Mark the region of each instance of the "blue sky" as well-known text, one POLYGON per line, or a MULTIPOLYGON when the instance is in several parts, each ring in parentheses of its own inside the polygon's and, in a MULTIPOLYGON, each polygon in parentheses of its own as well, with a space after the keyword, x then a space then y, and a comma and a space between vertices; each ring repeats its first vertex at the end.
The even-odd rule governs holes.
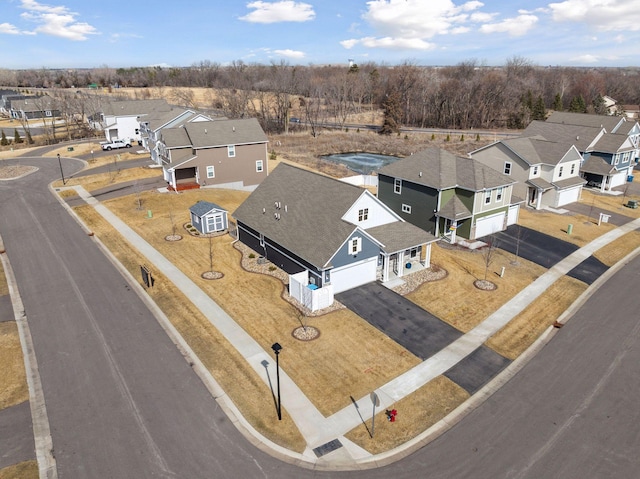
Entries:
POLYGON ((333 64, 370 61, 392 65, 407 61, 421 65, 451 65, 470 60, 489 65, 503 65, 508 58, 521 57, 539 65, 594 66, 638 66, 638 46, 640 42, 640 8, 631 0, 560 0, 550 3, 538 0, 463 1, 449 0, 287 0, 283 1, 189 0, 181 2, 175 0, 135 1, 111 0, 105 2, 70 0, 0 0, 0 67, 12 69, 35 68, 127 67, 156 65, 187 66, 206 60, 224 65, 239 60, 248 63, 333 64))

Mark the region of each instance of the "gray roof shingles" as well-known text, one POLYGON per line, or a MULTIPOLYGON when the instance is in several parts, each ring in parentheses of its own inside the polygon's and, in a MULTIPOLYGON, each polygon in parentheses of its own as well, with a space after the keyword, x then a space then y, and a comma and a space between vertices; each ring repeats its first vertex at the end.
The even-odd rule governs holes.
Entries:
POLYGON ((433 147, 415 153, 409 156, 385 166, 379 170, 380 174, 398 178, 439 190, 443 190, 458 187, 475 192, 513 184, 513 180, 489 167, 469 158, 460 157, 441 149, 433 147))
POLYGON ((347 211, 366 190, 332 178, 285 164, 280 164, 260 184, 233 214, 234 218, 259 232, 310 263, 319 268, 327 267, 333 255, 357 227, 341 219, 347 211), (275 203, 279 203, 280 209, 276 208, 275 203), (279 214, 280 219, 276 219, 275 214, 279 214))

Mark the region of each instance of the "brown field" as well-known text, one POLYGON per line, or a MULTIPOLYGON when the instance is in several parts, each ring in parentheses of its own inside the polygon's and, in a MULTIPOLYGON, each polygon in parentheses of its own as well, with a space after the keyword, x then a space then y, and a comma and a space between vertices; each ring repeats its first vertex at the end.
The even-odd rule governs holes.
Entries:
POLYGON ((583 215, 576 214, 564 215, 544 210, 534 210, 521 208, 518 223, 523 226, 580 246, 584 246, 603 234, 616 228, 614 224, 608 223, 604 223, 599 226, 591 219, 583 215), (572 234, 567 233, 569 224, 572 224, 572 234))
POLYGON ((17 326, 14 320, 13 321, 0 322, 0 363, 2 366, 0 369, 0 384, 3 386, 0 389, 0 410, 11 406, 16 405, 28 400, 28 391, 22 351, 17 326))
POLYGON ((39 479, 39 472, 38 465, 36 460, 31 460, 0 469, 0 479, 39 479))
MULTIPOLYGON (((371 420, 367 421, 366 426, 362 424, 347 433, 345 437, 371 453, 376 454, 384 452, 399 446, 414 438, 445 417, 468 398, 469 394, 455 383, 443 376, 439 376, 428 383, 412 394, 400 400, 392 406, 399 412, 394 423, 388 421, 384 409, 376 413, 373 439, 371 435, 371 420)), ((372 407, 370 403, 365 407, 372 407)))
POLYGON ((515 256, 500 249, 495 250, 495 258, 491 263, 488 270, 487 279, 497 285, 497 289, 490 291, 480 290, 474 286, 474 281, 485 278, 485 262, 482 251, 470 251, 462 248, 442 247, 437 242, 432 251, 432 262, 448 271, 448 275, 443 280, 423 284, 415 291, 406 296, 412 301, 463 332, 467 332, 476 326, 546 271, 540 266, 520 258, 516 265, 512 264, 515 256), (499 276, 502 266, 506 267, 504 277, 499 276))
POLYGON ((488 340, 485 344, 502 355, 513 360, 521 354, 551 325, 567 310, 584 291, 588 286, 584 283, 568 276, 563 276, 550 287, 521 313, 488 340))
POLYGON ((593 256, 608 266, 612 266, 624 258, 630 253, 640 247, 640 232, 636 231, 632 231, 624 235, 595 252, 593 256))

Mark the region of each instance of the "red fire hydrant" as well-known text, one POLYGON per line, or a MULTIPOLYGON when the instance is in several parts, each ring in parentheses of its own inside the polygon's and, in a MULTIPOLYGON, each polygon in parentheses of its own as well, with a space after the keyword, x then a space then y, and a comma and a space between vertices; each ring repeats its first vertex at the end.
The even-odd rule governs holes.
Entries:
POLYGON ((388 410, 386 411, 388 419, 391 422, 395 422, 397 414, 397 410, 396 409, 392 409, 391 411, 388 410))

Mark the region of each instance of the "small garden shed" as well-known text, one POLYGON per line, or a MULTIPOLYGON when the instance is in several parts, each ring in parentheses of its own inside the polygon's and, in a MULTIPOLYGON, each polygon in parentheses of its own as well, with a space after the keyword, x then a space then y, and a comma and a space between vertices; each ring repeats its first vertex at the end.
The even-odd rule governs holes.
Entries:
POLYGON ((216 204, 205 201, 198 201, 196 204, 190 207, 191 224, 202 234, 206 234, 220 232, 226 230, 228 227, 228 212, 216 204))

